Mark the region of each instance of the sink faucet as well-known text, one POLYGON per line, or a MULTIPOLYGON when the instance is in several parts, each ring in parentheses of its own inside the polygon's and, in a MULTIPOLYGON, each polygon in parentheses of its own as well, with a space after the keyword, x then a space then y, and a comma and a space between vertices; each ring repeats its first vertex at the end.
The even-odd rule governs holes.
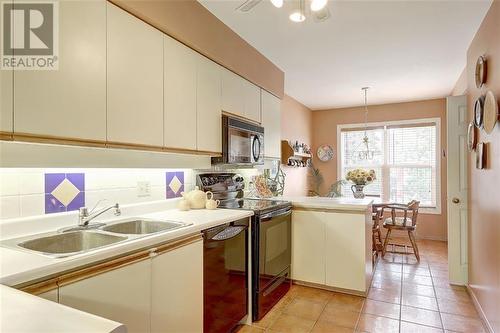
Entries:
POLYGON ((81 227, 87 227, 92 220, 111 209, 115 209, 114 215, 117 216, 121 215, 121 211, 118 203, 114 204, 114 205, 104 208, 93 213, 93 209, 90 213, 87 207, 83 207, 79 208, 79 219, 78 226, 81 227))

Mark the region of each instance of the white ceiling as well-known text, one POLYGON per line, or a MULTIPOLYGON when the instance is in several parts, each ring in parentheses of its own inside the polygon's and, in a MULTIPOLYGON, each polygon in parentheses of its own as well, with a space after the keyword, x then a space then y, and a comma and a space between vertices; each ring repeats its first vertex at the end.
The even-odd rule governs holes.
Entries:
POLYGON ((310 17, 304 23, 293 23, 287 18, 295 3, 288 1, 281 10, 276 8, 267 0, 263 0, 251 12, 245 13, 234 10, 245 0, 198 0, 210 11, 285 72, 285 92, 312 109, 325 109, 361 105, 363 101, 361 86, 371 86, 368 97, 369 105, 443 97, 449 94, 466 64, 466 50, 491 4, 491 0, 459 1, 339 1, 329 0, 330 20, 316 24, 310 17))

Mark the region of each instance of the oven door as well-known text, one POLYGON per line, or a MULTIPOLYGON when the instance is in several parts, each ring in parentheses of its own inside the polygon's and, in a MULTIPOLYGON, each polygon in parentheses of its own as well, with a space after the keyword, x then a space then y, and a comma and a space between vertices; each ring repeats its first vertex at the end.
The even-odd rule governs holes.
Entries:
POLYGON ((228 130, 228 163, 233 164, 248 163, 252 163, 252 147, 253 149, 252 141, 253 137, 251 132, 239 128, 233 127, 229 127, 228 130))
POLYGON ((288 268, 291 264, 291 212, 290 208, 280 210, 264 215, 260 217, 259 229, 259 290, 263 290, 272 283, 274 279, 288 268))
POLYGON ((258 251, 258 271, 254 271, 253 278, 253 321, 261 320, 283 296, 287 293, 290 288, 291 282, 290 276, 291 254, 291 208, 287 208, 261 216, 257 223, 258 251))

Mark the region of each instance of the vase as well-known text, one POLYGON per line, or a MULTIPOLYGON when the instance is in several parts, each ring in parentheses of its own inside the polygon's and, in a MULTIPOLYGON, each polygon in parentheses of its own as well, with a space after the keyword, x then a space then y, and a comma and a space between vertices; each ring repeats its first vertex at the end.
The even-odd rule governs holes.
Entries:
POLYGON ((365 197, 365 195, 363 191, 365 185, 352 185, 351 187, 352 193, 353 191, 354 198, 361 199, 365 197))

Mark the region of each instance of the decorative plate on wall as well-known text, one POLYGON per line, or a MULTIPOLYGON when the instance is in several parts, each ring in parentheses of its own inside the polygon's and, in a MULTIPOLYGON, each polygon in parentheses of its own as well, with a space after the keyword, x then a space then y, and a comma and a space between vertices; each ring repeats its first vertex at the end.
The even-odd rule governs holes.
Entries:
POLYGON ((467 137, 467 147, 469 152, 471 152, 476 149, 477 139, 477 135, 476 128, 473 122, 470 122, 468 126, 467 137))
POLYGON ((320 160, 324 162, 328 161, 332 159, 334 155, 334 151, 332 146, 326 144, 321 146, 317 149, 317 155, 320 160))
POLYGON ((480 56, 477 61, 476 65, 475 74, 475 80, 476 86, 477 88, 481 88, 486 81, 487 71, 487 64, 485 56, 480 56))
POLYGON ((495 96, 492 91, 488 91, 485 98, 484 105, 483 125, 486 133, 490 134, 493 130, 495 126, 498 119, 498 104, 495 96))
POLYGON ((478 128, 482 128, 483 126, 484 105, 485 96, 483 95, 476 99, 474 106, 474 125, 478 128))

